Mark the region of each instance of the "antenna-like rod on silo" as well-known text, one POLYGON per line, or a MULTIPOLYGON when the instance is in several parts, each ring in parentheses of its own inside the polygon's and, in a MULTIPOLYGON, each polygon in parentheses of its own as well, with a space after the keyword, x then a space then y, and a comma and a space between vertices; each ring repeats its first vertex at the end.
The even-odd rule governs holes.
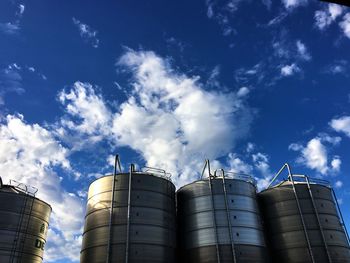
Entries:
POLYGON ((271 181, 267 187, 268 189, 277 178, 286 167, 288 171, 288 178, 289 180, 292 175, 291 169, 289 164, 287 163, 286 162, 274 177, 271 181))
POLYGON ((210 167, 210 163, 209 159, 206 159, 205 162, 201 175, 201 179, 203 179, 203 175, 204 175, 206 168, 208 171, 208 173, 209 177, 213 175, 211 175, 210 167))
POLYGON ((109 227, 109 233, 107 249, 107 254, 106 263, 110 263, 111 243, 112 235, 113 237, 112 228, 113 212, 114 208, 115 190, 115 184, 117 173, 117 168, 118 168, 120 173, 122 172, 121 167, 119 155, 117 154, 115 157, 114 170, 112 182, 112 189, 111 206, 110 210, 109 227))

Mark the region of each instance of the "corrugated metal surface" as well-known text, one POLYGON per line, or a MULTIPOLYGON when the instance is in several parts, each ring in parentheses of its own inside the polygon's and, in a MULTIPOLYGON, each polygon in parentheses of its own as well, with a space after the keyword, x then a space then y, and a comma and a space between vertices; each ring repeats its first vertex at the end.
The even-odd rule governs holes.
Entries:
MULTIPOLYGON (((175 212, 175 187, 169 180, 146 173, 132 173, 130 204, 130 214, 129 247, 128 252, 129 258, 128 262, 175 262, 176 233, 175 212)), ((112 193, 112 188, 113 176, 102 177, 91 184, 89 190, 86 216, 81 254, 81 263, 93 263, 106 262, 108 239, 111 235, 111 249, 110 262, 125 262, 127 237, 127 222, 129 179, 129 174, 124 173, 116 175, 112 230, 109 236, 109 221, 112 193)))
POLYGON ((194 182, 179 189, 177 193, 178 219, 180 262, 196 262, 200 263, 205 262, 234 262, 231 241, 233 239, 235 255, 237 262, 267 262, 266 247, 258 208, 256 200, 256 187, 251 183, 235 179, 225 179, 225 183, 227 204, 227 210, 224 192, 223 180, 219 178, 211 179, 212 185, 212 192, 210 189, 210 180, 207 179, 194 182), (230 224, 232 237, 231 238, 229 228, 230 224))
POLYGON ((11 186, 4 185, 0 190, 0 262, 19 263, 42 263, 44 248, 46 242, 46 238, 51 208, 48 204, 30 195, 22 193, 11 186))
MULTIPOLYGON (((304 263, 312 262, 312 258, 310 254, 300 214, 291 182, 287 181, 277 186, 268 189, 258 194, 262 207, 267 234, 274 262, 299 263, 306 262, 304 263)), ((314 262, 350 263, 350 251, 346 236, 337 213, 336 205, 334 201, 331 189, 323 185, 315 184, 310 184, 316 210, 314 209, 311 197, 306 183, 296 182, 295 186, 306 228, 306 233, 310 241, 311 249, 311 253, 314 258, 314 262), (321 227, 318 223, 316 212, 317 210, 321 227), (321 228, 323 231, 325 242, 323 240, 321 228), (327 254, 327 248, 329 252, 329 258, 327 254)))

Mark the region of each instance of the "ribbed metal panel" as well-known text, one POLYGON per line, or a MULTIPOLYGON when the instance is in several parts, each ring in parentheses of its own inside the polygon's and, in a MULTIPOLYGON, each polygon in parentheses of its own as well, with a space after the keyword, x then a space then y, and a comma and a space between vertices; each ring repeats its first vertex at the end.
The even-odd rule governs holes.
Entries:
POLYGON ((49 217, 51 212, 51 207, 46 203, 34 197, 19 191, 15 188, 11 186, 4 185, 0 190, 0 262, 8 263, 41 263, 43 259, 43 255, 49 221, 49 217))
POLYGON ((306 229, 306 234, 303 227, 301 216, 299 212, 294 191, 291 182, 286 181, 276 186, 268 189, 258 194, 264 217, 268 240, 271 249, 271 253, 274 262, 297 263, 308 263, 312 261, 306 238, 307 235, 310 242, 312 255, 314 258, 314 262, 321 263, 325 262, 330 263, 350 263, 350 250, 345 233, 338 215, 336 205, 333 198, 332 191, 329 187, 318 184, 310 184, 311 192, 316 209, 314 209, 313 204, 307 184, 303 182, 296 182, 295 186, 302 214, 306 229), (319 222, 317 219, 316 210, 318 214, 319 222), (329 257, 327 254, 328 249, 329 257))
POLYGON ((179 236, 178 241, 180 252, 180 262, 212 263, 217 262, 234 262, 233 257, 231 240, 233 240, 236 259, 237 262, 242 262, 251 263, 267 262, 266 247, 258 208, 256 200, 256 188, 252 183, 236 179, 228 179, 217 178, 211 179, 212 187, 212 192, 210 188, 210 183, 208 179, 197 181, 180 188, 177 192, 178 224, 179 236), (232 237, 230 237, 229 225, 231 228, 232 237), (224 182, 226 191, 226 201, 225 199, 224 182))
POLYGON ((127 232, 129 232, 128 262, 175 262, 176 233, 175 212, 175 187, 169 180, 146 173, 133 172, 131 176, 130 215, 130 226, 129 231, 127 231, 127 222, 129 182, 130 175, 126 173, 117 174, 115 183, 114 200, 114 205, 112 219, 111 235, 109 232, 109 225, 112 191, 113 176, 106 176, 99 179, 92 183, 89 188, 87 208, 80 261, 83 263, 106 263, 108 242, 110 237, 110 262, 126 262, 126 254, 127 232))

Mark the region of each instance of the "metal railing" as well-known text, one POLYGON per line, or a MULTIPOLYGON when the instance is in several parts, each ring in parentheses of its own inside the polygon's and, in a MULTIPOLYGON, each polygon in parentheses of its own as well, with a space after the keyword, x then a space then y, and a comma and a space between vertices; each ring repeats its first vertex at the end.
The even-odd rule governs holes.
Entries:
POLYGON ((17 190, 21 192, 29 195, 35 197, 35 195, 38 191, 38 189, 32 186, 27 185, 23 183, 18 182, 18 181, 10 179, 9 185, 13 187, 17 190))
MULTIPOLYGON (((152 167, 150 167, 146 166, 141 169, 142 174, 143 173, 148 173, 158 177, 160 177, 168 180, 171 181, 171 173, 167 172, 163 169, 152 167)), ((133 171, 136 172, 137 174, 137 171, 133 171)))

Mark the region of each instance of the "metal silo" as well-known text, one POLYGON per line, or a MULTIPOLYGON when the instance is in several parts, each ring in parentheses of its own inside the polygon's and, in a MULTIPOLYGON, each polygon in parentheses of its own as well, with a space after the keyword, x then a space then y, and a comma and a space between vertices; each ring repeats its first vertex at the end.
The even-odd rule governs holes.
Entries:
POLYGON ((43 259, 43 255, 51 209, 50 205, 35 197, 36 189, 11 180, 9 185, 3 185, 0 177, 0 263, 41 263, 43 259))
MULTIPOLYGON (((170 263, 175 262, 176 232, 175 213, 175 187, 171 181, 169 176, 165 171, 152 168, 147 168, 136 172, 132 164, 128 173, 116 172, 112 175, 105 176, 94 181, 89 187, 87 207, 80 262, 84 263, 135 262, 163 262, 170 263)), ((115 166, 121 168, 117 156, 115 166)))
POLYGON ((289 165, 285 164, 272 181, 267 189, 259 193, 258 196, 261 206, 269 244, 274 262, 297 263, 350 263, 350 253, 349 240, 334 193, 328 182, 321 180, 310 178, 304 175, 300 175, 292 174, 289 165), (288 168, 288 179, 281 182, 275 186, 271 186, 284 168, 288 168))
POLYGON ((210 172, 209 161, 207 160, 203 170, 202 179, 184 186, 177 191, 178 235, 180 262, 213 263, 236 262, 253 263, 267 262, 267 253, 261 221, 256 198, 256 191, 255 180, 251 177, 247 175, 230 173, 224 173, 224 170, 216 171, 213 176, 210 172), (203 176, 206 166, 210 174, 208 178, 203 178, 203 176))

